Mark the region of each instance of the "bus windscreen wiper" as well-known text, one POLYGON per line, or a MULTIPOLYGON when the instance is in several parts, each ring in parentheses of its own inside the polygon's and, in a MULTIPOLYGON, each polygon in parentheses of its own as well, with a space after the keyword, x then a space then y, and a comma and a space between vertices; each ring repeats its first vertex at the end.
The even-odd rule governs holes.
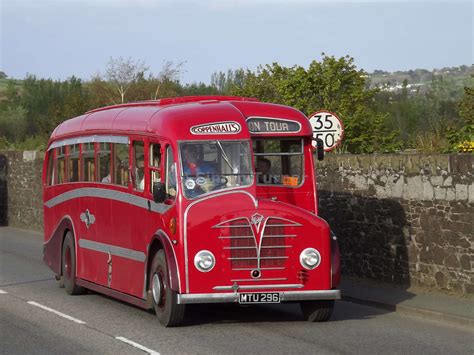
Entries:
POLYGON ((239 170, 238 169, 233 167, 230 161, 221 144, 220 141, 216 141, 216 144, 220 151, 222 155, 222 156, 227 164, 231 169, 233 173, 235 173, 239 170))

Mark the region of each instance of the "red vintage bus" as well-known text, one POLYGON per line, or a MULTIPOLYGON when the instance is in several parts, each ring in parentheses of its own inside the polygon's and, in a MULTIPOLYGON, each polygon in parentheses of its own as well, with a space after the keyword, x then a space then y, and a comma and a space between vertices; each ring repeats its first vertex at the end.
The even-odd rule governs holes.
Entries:
POLYGON ((156 312, 163 326, 177 326, 183 320, 185 305, 193 303, 233 302, 242 304, 300 302, 304 317, 312 322, 330 319, 335 299, 339 299, 339 252, 336 239, 326 222, 318 216, 312 141, 313 133, 307 117, 293 108, 237 97, 206 96, 173 98, 118 105, 93 110, 59 125, 51 135, 44 164, 44 259, 68 294, 79 294, 90 289, 156 312))

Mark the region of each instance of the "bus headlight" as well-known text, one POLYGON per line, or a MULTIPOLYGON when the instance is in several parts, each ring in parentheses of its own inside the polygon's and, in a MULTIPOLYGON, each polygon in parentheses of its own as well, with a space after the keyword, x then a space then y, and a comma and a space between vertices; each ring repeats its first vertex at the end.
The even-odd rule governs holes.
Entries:
POLYGON ((319 252, 316 249, 312 248, 306 248, 301 252, 300 257, 300 262, 303 267, 310 270, 315 268, 319 265, 321 261, 321 257, 319 252))
POLYGON ((209 251, 205 250, 202 250, 195 255, 194 260, 194 264, 197 269, 202 272, 208 272, 214 268, 215 264, 215 258, 213 254, 209 251))

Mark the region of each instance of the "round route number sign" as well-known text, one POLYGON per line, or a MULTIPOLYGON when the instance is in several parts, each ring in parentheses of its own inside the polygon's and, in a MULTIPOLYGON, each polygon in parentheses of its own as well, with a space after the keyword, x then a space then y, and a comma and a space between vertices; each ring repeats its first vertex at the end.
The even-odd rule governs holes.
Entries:
MULTIPOLYGON (((327 111, 318 111, 310 116, 309 118, 313 131, 313 138, 322 140, 324 144, 324 151, 328 152, 336 148, 341 142, 343 138, 344 132, 344 128, 342 122, 334 113, 327 111)), ((317 147, 316 146, 316 141, 313 140, 313 146, 317 147)))

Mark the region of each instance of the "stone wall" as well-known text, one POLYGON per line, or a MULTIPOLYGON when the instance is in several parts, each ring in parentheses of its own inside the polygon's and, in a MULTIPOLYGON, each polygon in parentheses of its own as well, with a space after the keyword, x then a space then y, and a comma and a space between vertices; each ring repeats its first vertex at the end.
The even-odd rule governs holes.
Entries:
POLYGON ((328 155, 324 161, 317 163, 320 215, 328 221, 339 238, 342 257, 342 270, 344 274, 394 283, 405 286, 413 285, 433 289, 442 289, 461 294, 474 294, 474 274, 473 270, 474 252, 474 168, 474 155, 415 155, 403 154, 399 155, 328 155))
POLYGON ((44 153, 33 151, 0 151, 0 224, 29 229, 42 230, 43 226, 42 187, 42 166, 44 158, 44 153))
MULTIPOLYGON (((385 281, 406 287, 412 285, 434 289, 441 289, 463 294, 474 294, 474 185, 474 155, 417 155, 327 155, 323 162, 317 162, 319 207, 320 214, 327 220, 338 236, 341 249, 342 272, 346 275, 385 281)), ((22 228, 42 229, 42 196, 41 173, 44 154, 36 152, 9 152, 0 152, 0 223, 22 228)))

